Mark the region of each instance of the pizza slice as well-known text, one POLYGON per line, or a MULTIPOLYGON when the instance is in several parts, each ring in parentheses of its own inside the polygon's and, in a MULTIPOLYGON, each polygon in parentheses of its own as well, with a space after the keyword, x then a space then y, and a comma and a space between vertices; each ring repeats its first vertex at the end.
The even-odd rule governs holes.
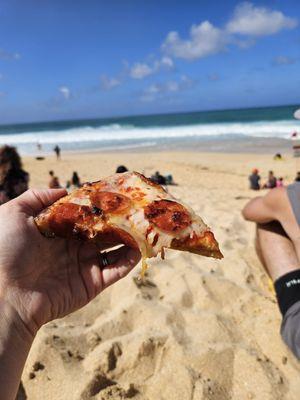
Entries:
POLYGON ((121 174, 116 174, 94 183, 86 183, 79 189, 60 199, 37 216, 35 221, 41 233, 48 237, 76 238, 90 241, 96 244, 112 246, 123 244, 140 250, 143 260, 143 271, 145 267, 145 260, 161 253, 163 259, 165 248, 176 249, 219 259, 223 258, 213 234, 200 217, 188 206, 176 200, 159 185, 137 172, 128 172, 121 174))

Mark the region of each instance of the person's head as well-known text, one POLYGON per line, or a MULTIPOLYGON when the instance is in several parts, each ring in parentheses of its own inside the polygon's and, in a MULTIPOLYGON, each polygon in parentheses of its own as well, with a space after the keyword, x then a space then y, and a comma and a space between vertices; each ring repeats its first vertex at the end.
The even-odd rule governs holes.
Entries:
POLYGON ((5 180, 9 173, 11 177, 13 173, 13 171, 15 171, 21 170, 22 165, 21 164, 21 160, 19 155, 15 147, 7 146, 8 145, 0 147, 0 183, 2 184, 5 180))
POLYGON ((51 170, 50 169, 49 174, 51 177, 54 177, 54 172, 55 171, 51 170))
POLYGON ((123 173, 128 171, 128 169, 123 165, 121 165, 117 167, 116 172, 117 173, 123 173))
POLYGON ((269 178, 273 178, 274 177, 274 173, 271 169, 268 173, 269 178))
POLYGON ((283 177, 280 177, 279 180, 281 182, 283 182, 283 177))
POLYGON ((9 164, 9 169, 21 169, 22 166, 21 159, 15 147, 5 145, 5 146, 0 147, 0 167, 4 166, 9 164))
POLYGON ((256 168, 255 167, 252 171, 253 176, 254 175, 257 175, 259 172, 260 171, 256 168))
POLYGON ((297 174, 297 178, 300 178, 300 171, 298 171, 297 174))

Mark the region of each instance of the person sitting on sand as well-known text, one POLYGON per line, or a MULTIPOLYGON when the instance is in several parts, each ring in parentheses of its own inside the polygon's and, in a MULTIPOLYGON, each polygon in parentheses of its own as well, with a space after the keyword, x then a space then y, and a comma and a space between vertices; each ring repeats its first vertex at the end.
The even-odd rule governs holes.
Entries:
POLYGON ((154 175, 152 175, 150 179, 154 182, 159 184, 162 185, 166 185, 166 178, 162 175, 158 172, 160 171, 156 171, 154 175))
POLYGON ((51 189, 56 189, 61 188, 61 185, 60 185, 58 177, 54 175, 54 171, 51 170, 49 171, 50 179, 48 187, 51 189))
POLYGON ((66 190, 67 188, 68 192, 71 192, 76 189, 81 187, 81 182, 78 174, 75 170, 70 181, 67 181, 66 186, 66 190))
POLYGON ((283 159, 281 153, 276 153, 273 158, 275 161, 282 161, 283 159))
POLYGON ((277 180, 275 176, 274 177, 274 173, 273 171, 269 171, 268 175, 268 179, 267 181, 263 186, 264 189, 271 189, 276 188, 277 180))
POLYGON ((14 147, 8 146, 4 146, 0 148, 0 205, 18 196, 28 189, 29 174, 22 169, 21 159, 17 151, 14 147))
POLYGON ((116 172, 117 173, 123 173, 128 171, 129 170, 125 167, 127 166, 121 165, 117 167, 116 172))
POLYGON ((75 188, 77 188, 81 187, 81 183, 78 173, 75 171, 74 171, 72 176, 71 183, 75 188))
POLYGON ((260 190, 260 178, 258 169, 254 168, 250 176, 249 177, 250 189, 253 190, 260 190))
POLYGON ((281 178, 277 179, 276 186, 277 187, 283 187, 284 186, 283 177, 279 177, 281 178))
POLYGON ((115 250, 108 251, 107 245, 98 243, 102 250, 106 250, 105 255, 99 252, 96 246, 69 239, 56 238, 48 239, 42 236, 33 222, 33 217, 67 193, 63 188, 56 190, 30 190, 0 207, 0 330, 0 384, 2 400, 15 400, 17 394, 22 372, 30 349, 39 329, 49 321, 63 317, 86 305, 105 289, 127 275, 141 259, 139 251, 123 246, 115 250))
POLYGON ((300 243, 299 239, 300 235, 300 183, 296 182, 286 187, 275 188, 262 197, 257 197, 248 202, 242 211, 244 218, 257 224, 256 239, 256 249, 259 259, 274 283, 278 303, 282 316, 281 334, 284 341, 298 359, 300 356, 300 243))
POLYGON ((167 185, 177 185, 174 181, 172 174, 167 174, 166 176, 165 174, 166 184, 167 185))

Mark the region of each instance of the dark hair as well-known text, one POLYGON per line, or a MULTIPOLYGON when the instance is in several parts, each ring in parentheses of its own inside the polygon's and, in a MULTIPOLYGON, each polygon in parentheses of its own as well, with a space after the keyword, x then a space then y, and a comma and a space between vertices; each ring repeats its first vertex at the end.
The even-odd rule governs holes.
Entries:
POLYGON ((116 173, 123 173, 128 171, 128 169, 123 165, 119 166, 118 166, 116 170, 116 173))
POLYGON ((49 173, 50 176, 53 176, 54 175, 54 171, 52 170, 50 170, 49 173))
POLYGON ((75 170, 73 173, 73 175, 71 180, 73 185, 79 185, 80 181, 78 174, 75 170))
POLYGON ((0 167, 5 164, 10 163, 10 169, 20 170, 22 167, 21 159, 15 147, 14 147, 6 145, 1 147, 0 148, 0 167))

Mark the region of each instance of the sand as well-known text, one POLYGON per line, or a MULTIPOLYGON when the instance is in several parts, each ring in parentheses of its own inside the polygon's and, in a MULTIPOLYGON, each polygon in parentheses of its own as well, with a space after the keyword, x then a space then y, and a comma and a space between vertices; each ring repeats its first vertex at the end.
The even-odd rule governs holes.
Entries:
POLYGON ((253 225, 242 220, 240 212, 246 201, 255 195, 248 190, 247 176, 253 167, 259 167, 265 179, 268 169, 273 169, 277 175, 291 182, 297 168, 291 157, 279 162, 273 161, 270 155, 244 154, 172 153, 112 154, 85 154, 64 156, 60 163, 50 156, 44 161, 25 159, 25 169, 31 173, 31 186, 44 187, 48 179, 47 171, 52 168, 64 184, 74 170, 78 170, 83 180, 93 180, 112 173, 119 163, 149 175, 157 169, 165 173, 171 172, 178 185, 170 188, 172 194, 190 204, 213 229, 226 258, 221 261, 168 250, 165 262, 153 260, 144 282, 137 281, 139 266, 127 277, 102 293, 85 308, 63 319, 51 322, 40 330, 25 366, 22 381, 27 398, 31 400, 123 399, 148 400, 227 400, 232 399, 293 400, 299 399, 300 383, 300 365, 282 342, 279 333, 281 319, 268 279, 255 254, 253 243, 255 230, 253 225))

